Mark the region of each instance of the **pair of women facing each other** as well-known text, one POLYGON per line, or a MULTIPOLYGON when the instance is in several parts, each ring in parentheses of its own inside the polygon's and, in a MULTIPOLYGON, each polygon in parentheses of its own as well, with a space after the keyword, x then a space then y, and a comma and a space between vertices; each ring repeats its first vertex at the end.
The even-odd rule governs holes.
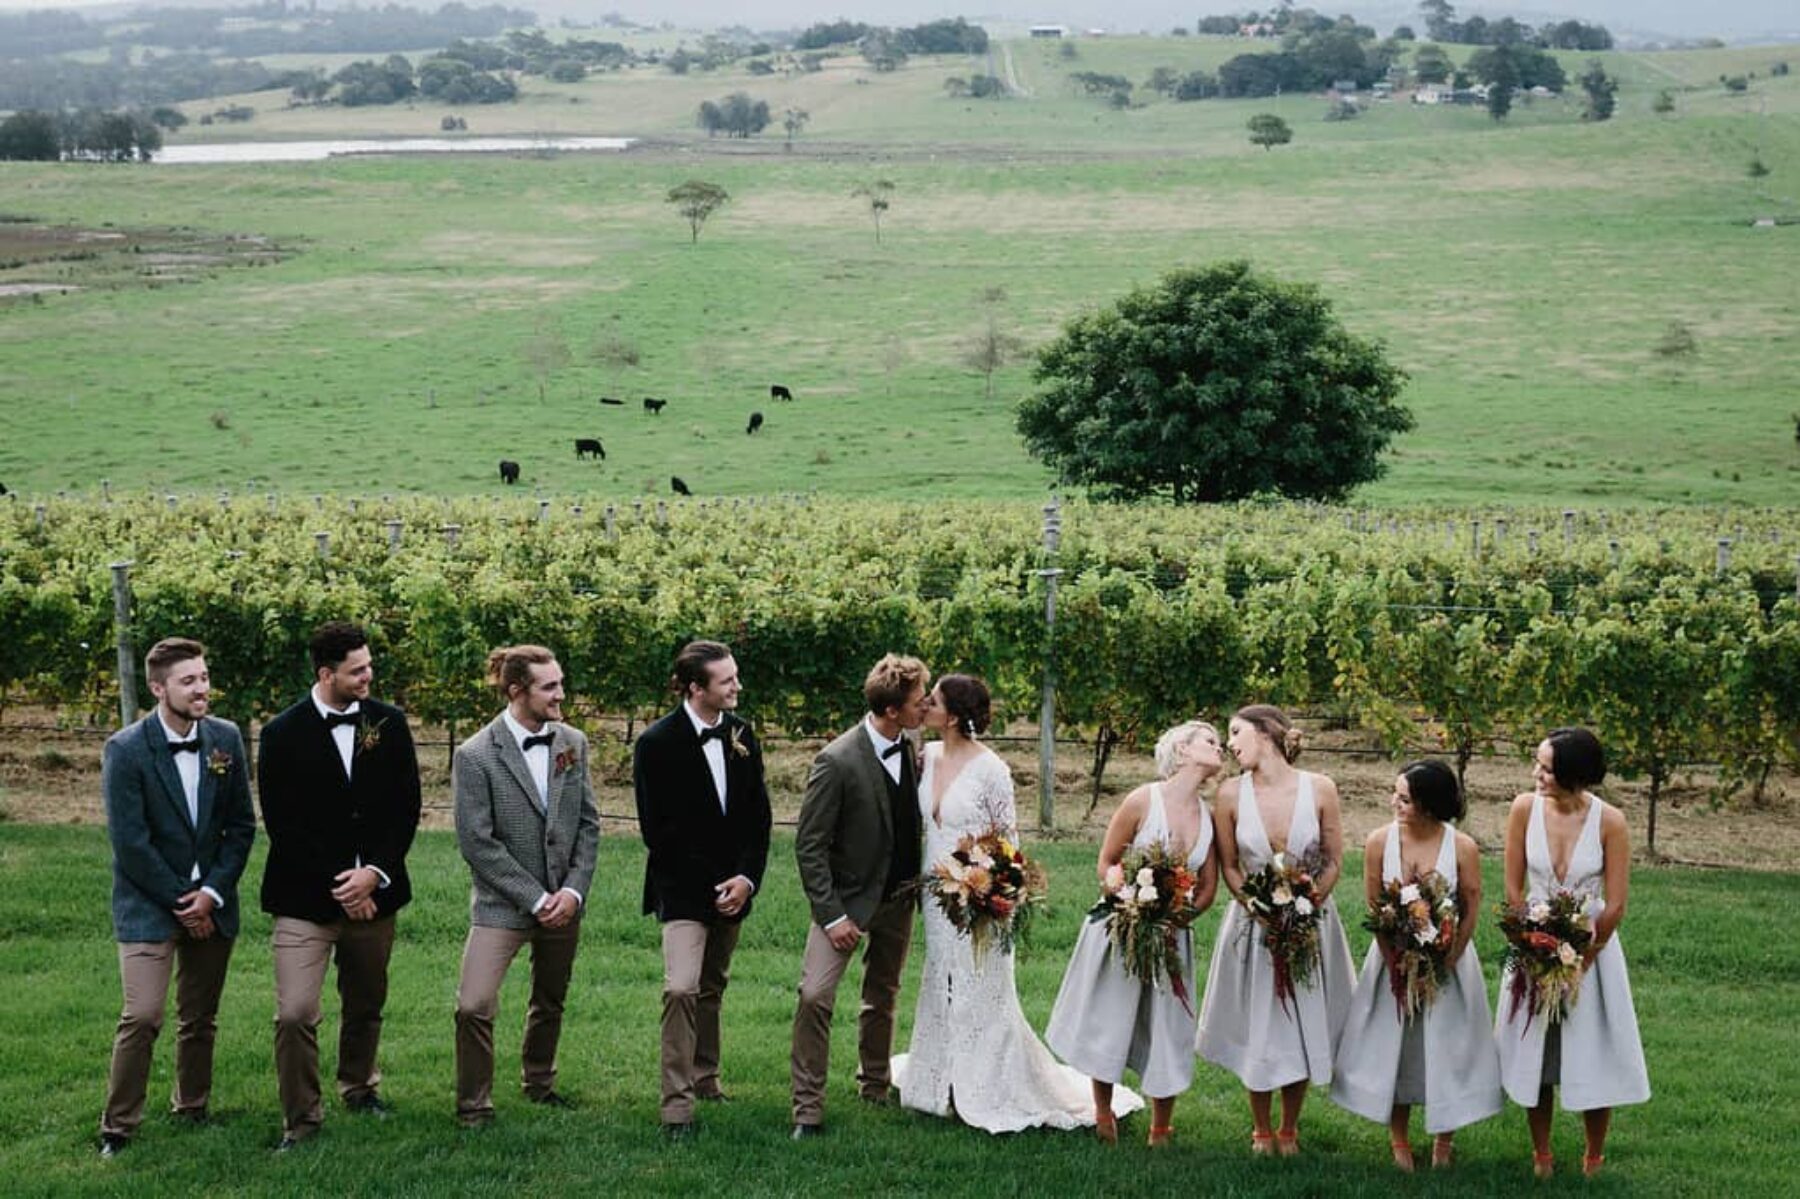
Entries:
MULTIPOLYGON (((1595 928, 1582 1001, 1562 1026, 1511 1008, 1491 1026, 1485 986, 1471 940, 1481 900, 1480 858, 1474 840, 1452 827, 1464 810, 1455 775, 1440 762, 1413 762, 1395 780, 1393 823, 1372 832, 1365 845, 1364 893, 1372 904, 1386 883, 1436 871, 1456 896, 1462 916, 1448 958, 1451 974, 1430 1008, 1403 1019, 1391 993, 1386 958, 1373 944, 1354 984, 1343 926, 1328 899, 1343 855, 1338 794, 1329 779, 1293 768, 1299 737, 1279 710, 1253 705, 1232 718, 1229 745, 1245 772, 1218 788, 1216 838, 1201 795, 1222 761, 1212 727, 1194 721, 1165 733, 1156 753, 1163 782, 1133 791, 1113 817, 1099 857, 1102 876, 1130 850, 1160 839, 1200 871, 1200 906, 1211 901, 1219 876, 1240 901, 1244 879, 1272 858, 1276 844, 1296 858, 1317 848, 1329 863, 1316 880, 1322 904, 1319 968, 1285 1006, 1275 994, 1273 962, 1242 902, 1234 904, 1219 929, 1199 1020, 1168 991, 1135 982, 1114 961, 1099 925, 1083 927, 1046 1036, 1059 1054, 1092 1077, 1100 1137, 1115 1140, 1106 1102, 1127 1068, 1137 1070, 1153 1106, 1151 1144, 1167 1143, 1174 1098, 1191 1083, 1193 1053, 1233 1071, 1249 1089, 1254 1152, 1298 1153, 1298 1119, 1310 1083, 1330 1084, 1332 1098, 1347 1109, 1388 1126, 1396 1166, 1413 1168, 1408 1132, 1412 1105, 1424 1103, 1434 1166, 1451 1163, 1454 1129, 1498 1113, 1503 1089, 1528 1110, 1537 1173, 1550 1174, 1549 1132, 1555 1087, 1561 1086, 1566 1107, 1584 1112, 1587 1173, 1599 1169, 1612 1105, 1645 1101, 1649 1093, 1623 959, 1613 936, 1625 907, 1629 851, 1622 814, 1585 790, 1605 777, 1601 747, 1587 730, 1556 730, 1538 748, 1533 791, 1514 800, 1506 840, 1506 899, 1515 906, 1566 888, 1586 897, 1595 928), (1281 1092, 1281 1126, 1271 1128, 1275 1091, 1281 1092)), ((1182 959, 1191 980, 1192 947, 1183 933, 1182 959)))

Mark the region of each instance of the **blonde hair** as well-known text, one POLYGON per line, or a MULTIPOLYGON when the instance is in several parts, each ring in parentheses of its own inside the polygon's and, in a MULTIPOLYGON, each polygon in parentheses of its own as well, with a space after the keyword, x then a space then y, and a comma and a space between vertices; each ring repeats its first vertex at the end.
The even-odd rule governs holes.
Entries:
POLYGON ((550 665, 556 662, 553 652, 546 647, 535 645, 518 645, 494 649, 487 655, 486 676, 488 683, 496 688, 502 701, 510 703, 512 686, 529 689, 532 681, 531 666, 536 665, 550 665))
POLYGON ((1287 714, 1274 705, 1256 704, 1241 708, 1234 713, 1233 719, 1249 724, 1259 732, 1268 737, 1287 762, 1294 763, 1300 755, 1303 737, 1301 731, 1287 714))
POLYGON ((915 689, 923 689, 930 676, 924 663, 917 658, 890 653, 881 658, 870 670, 864 682, 863 691, 868 710, 876 716, 883 715, 889 709, 903 706, 915 689))
POLYGON ((1155 767, 1159 778, 1166 779, 1172 776, 1177 770, 1176 758, 1177 752, 1203 731, 1211 733, 1216 741, 1219 735, 1216 729, 1209 722, 1193 719, 1168 729, 1158 737, 1154 751, 1155 767))

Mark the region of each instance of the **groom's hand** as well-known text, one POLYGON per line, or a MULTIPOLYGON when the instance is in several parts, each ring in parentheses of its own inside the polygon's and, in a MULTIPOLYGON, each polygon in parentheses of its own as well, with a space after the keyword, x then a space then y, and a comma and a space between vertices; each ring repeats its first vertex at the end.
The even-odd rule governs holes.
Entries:
POLYGON ((734 917, 742 911, 751 894, 751 886, 748 880, 741 875, 715 886, 715 909, 723 916, 734 917))
POLYGON ((834 949, 840 952, 847 952, 853 949, 862 938, 863 931, 854 920, 847 917, 825 931, 829 941, 834 949))

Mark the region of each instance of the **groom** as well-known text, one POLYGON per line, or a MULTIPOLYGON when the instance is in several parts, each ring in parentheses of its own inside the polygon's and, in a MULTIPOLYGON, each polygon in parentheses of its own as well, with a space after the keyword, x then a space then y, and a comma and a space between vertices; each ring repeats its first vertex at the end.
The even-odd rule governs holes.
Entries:
POLYGON ((663 956, 661 1118, 665 1135, 678 1139, 692 1134, 694 1101, 724 1101, 719 1083, 720 1007, 740 929, 762 880, 770 838, 771 815, 760 748, 750 727, 734 715, 741 687, 736 661, 725 644, 703 640, 685 645, 674 661, 674 679, 682 704, 645 730, 634 750, 634 786, 640 826, 648 851, 643 910, 661 921, 663 956))
POLYGON ((917 893, 908 886, 920 873, 922 829, 912 748, 903 732, 921 725, 929 672, 918 659, 889 654, 874 665, 863 684, 868 715, 820 752, 812 766, 798 824, 795 853, 813 919, 806 946, 791 1051, 793 1138, 799 1140, 821 1133, 832 1015, 837 988, 855 948, 867 937, 859 1028, 859 1090, 865 1101, 888 1103, 895 1004, 912 930, 917 893))

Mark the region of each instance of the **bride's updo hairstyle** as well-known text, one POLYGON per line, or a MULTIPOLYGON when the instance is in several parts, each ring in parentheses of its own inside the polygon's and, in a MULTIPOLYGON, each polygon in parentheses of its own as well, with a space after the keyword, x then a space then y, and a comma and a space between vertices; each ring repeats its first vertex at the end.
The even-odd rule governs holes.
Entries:
POLYGON ((1164 779, 1172 777, 1178 769, 1177 752, 1202 732, 1209 733, 1218 741, 1218 731, 1209 723, 1198 720, 1190 720, 1166 730, 1158 739, 1154 751, 1155 767, 1159 778, 1164 779))
POLYGON ((979 679, 969 674, 945 674, 938 680, 937 687, 946 711, 964 736, 973 737, 986 732, 990 725, 991 715, 991 702, 988 687, 979 679))
POLYGON ((1256 704, 1241 708, 1234 713, 1233 719, 1250 725, 1269 738, 1276 748, 1290 764, 1297 760, 1301 753, 1302 735, 1289 716, 1279 708, 1271 705, 1256 704))

